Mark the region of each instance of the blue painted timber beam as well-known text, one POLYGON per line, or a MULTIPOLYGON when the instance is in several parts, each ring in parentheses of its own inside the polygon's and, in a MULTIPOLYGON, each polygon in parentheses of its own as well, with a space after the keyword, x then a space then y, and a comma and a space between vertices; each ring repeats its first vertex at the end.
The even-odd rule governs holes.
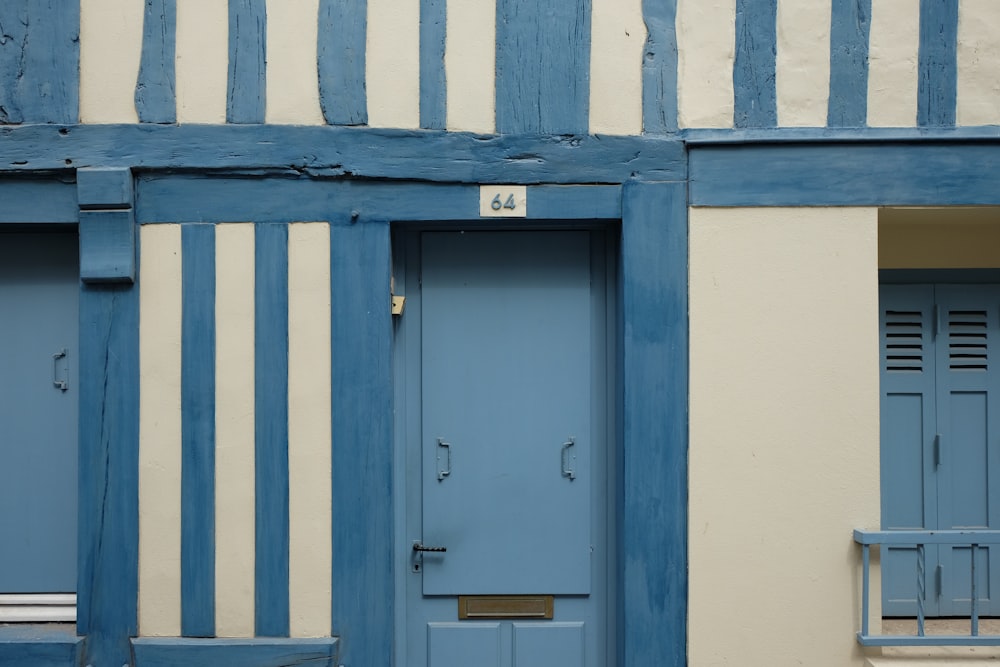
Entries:
POLYGON ((678 128, 678 105, 677 96, 678 74, 678 50, 676 32, 676 18, 677 0, 643 0, 642 7, 647 33, 643 62, 643 132, 657 134, 676 132, 678 128))
POLYGON ((81 664, 85 642, 85 638, 77 636, 72 626, 61 624, 50 624, 30 625, 13 624, 0 626, 0 665, 15 665, 19 667, 76 667, 81 664))
POLYGON ((589 127, 591 0, 496 0, 496 78, 495 82, 496 130, 501 134, 524 133, 563 134, 587 133, 589 127))
POLYGON ((80 3, 57 0, 3 0, 0 4, 0 124, 15 123, 76 123, 79 115, 79 37, 80 3))
POLYGON ((777 127, 776 79, 777 0, 736 0, 736 13, 735 24, 736 38, 733 77, 734 99, 734 126, 738 128, 751 127, 777 127))
POLYGON ((229 61, 227 95, 227 123, 261 123, 265 122, 266 97, 266 0, 229 0, 229 61))
POLYGON ((900 143, 778 144, 701 146, 690 148, 690 202, 696 206, 894 206, 1000 205, 1000 144, 994 140, 967 143, 953 142, 900 143))
POLYGON ((79 210, 80 254, 80 275, 83 282, 122 282, 129 283, 134 280, 136 267, 134 201, 133 177, 130 170, 125 168, 107 168, 103 169, 77 169, 77 183, 79 210))
POLYGON ((959 4, 956 0, 920 0, 920 37, 918 53, 918 99, 917 124, 921 126, 950 126, 956 123, 957 82, 957 56, 959 4))
POLYGON ((638 173, 649 179, 684 179, 686 164, 683 144, 669 137, 590 136, 485 136, 437 131, 364 129, 327 126, 218 126, 133 124, 65 127, 37 125, 18 127, 0 127, 0 171, 25 172, 91 166, 119 166, 140 169, 199 169, 283 172, 287 174, 337 177, 396 178, 443 182, 524 183, 621 183, 638 173))
POLYGON ((176 47, 176 0, 145 0, 142 47, 139 72, 134 96, 136 111, 141 122, 158 123, 174 123, 176 119, 175 55, 176 47))
MULTIPOLYGON (((235 220, 286 222, 335 219, 413 221, 479 220, 479 186, 414 183, 396 183, 299 179, 273 179, 265 183, 256 178, 215 178, 186 175, 153 175, 140 178, 137 216, 140 223, 163 222, 227 222, 235 220), (293 208, 288 205, 291 200, 298 203, 293 208)), ((528 191, 528 220, 575 219, 618 219, 621 214, 621 186, 531 186, 528 191)), ((496 224, 497 218, 488 218, 482 224, 496 224)), ((510 225, 520 224, 517 219, 507 219, 510 225)))
POLYGON ((135 638, 131 641, 135 667, 173 667, 177 665, 189 667, 289 667, 296 665, 308 665, 312 667, 334 667, 337 663, 338 640, 334 638, 302 639, 277 639, 265 638, 241 639, 135 638))
POLYGON ((362 224, 342 220, 331 223, 331 352, 333 469, 332 474, 332 634, 343 638, 339 659, 345 665, 391 665, 394 623, 393 535, 392 324, 389 305, 391 264, 390 227, 387 221, 362 224))
POLYGON ((688 263, 687 184, 683 182, 654 183, 628 182, 623 192, 621 267, 622 316, 624 323, 622 350, 623 415, 622 422, 624 460, 618 484, 623 491, 617 509, 619 537, 619 663, 627 667, 655 666, 678 667, 686 666, 687 611, 688 314, 688 263))
POLYGON ((445 67, 446 23, 446 0, 421 0, 420 13, 420 127, 428 129, 444 129, 446 125, 446 76, 445 67))
POLYGON ((317 58, 321 109, 327 123, 333 125, 367 125, 367 105, 365 83, 367 7, 367 0, 320 0, 318 23, 318 47, 317 58))
POLYGON ((867 121, 868 65, 872 0, 834 0, 832 5, 830 79, 827 124, 832 127, 864 127, 867 121))

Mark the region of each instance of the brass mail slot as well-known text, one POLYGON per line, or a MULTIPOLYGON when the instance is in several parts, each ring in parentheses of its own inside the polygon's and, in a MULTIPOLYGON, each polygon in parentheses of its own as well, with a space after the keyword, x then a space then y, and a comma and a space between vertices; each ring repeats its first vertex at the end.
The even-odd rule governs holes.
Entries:
POLYGON ((459 596, 458 601, 459 606, 458 615, 460 620, 479 619, 552 619, 554 608, 554 595, 485 595, 483 596, 459 596))

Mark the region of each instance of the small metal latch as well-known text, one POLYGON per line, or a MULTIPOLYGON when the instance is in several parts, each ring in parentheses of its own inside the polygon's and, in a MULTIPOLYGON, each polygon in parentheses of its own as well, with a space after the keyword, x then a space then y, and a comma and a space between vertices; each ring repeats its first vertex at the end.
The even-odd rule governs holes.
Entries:
POLYGON ((393 275, 390 279, 391 313, 392 316, 401 316, 405 305, 405 296, 397 295, 395 293, 395 278, 393 275))
POLYGON ((391 314, 394 316, 401 316, 403 312, 405 304, 405 296, 399 296, 393 295, 391 299, 391 314))

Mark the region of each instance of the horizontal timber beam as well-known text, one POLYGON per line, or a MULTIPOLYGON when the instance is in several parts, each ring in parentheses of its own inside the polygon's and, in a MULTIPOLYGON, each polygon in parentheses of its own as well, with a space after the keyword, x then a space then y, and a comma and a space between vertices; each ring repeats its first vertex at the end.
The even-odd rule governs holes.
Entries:
POLYGON ((89 167, 129 167, 135 170, 210 170, 269 174, 283 172, 316 177, 355 177, 474 183, 621 183, 635 175, 657 180, 684 180, 687 171, 683 144, 675 138, 608 136, 488 136, 428 130, 392 130, 321 126, 223 125, 82 125, 76 126, 30 125, 0 128, 0 173, 62 170, 89 167))

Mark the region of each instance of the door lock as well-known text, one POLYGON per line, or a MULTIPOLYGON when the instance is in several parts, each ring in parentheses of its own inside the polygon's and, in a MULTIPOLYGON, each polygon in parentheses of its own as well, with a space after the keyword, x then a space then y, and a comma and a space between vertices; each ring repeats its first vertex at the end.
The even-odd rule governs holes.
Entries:
POLYGON ((447 548, 443 546, 424 546, 420 540, 413 541, 411 555, 411 573, 421 573, 424 553, 443 553, 447 551, 447 548))

